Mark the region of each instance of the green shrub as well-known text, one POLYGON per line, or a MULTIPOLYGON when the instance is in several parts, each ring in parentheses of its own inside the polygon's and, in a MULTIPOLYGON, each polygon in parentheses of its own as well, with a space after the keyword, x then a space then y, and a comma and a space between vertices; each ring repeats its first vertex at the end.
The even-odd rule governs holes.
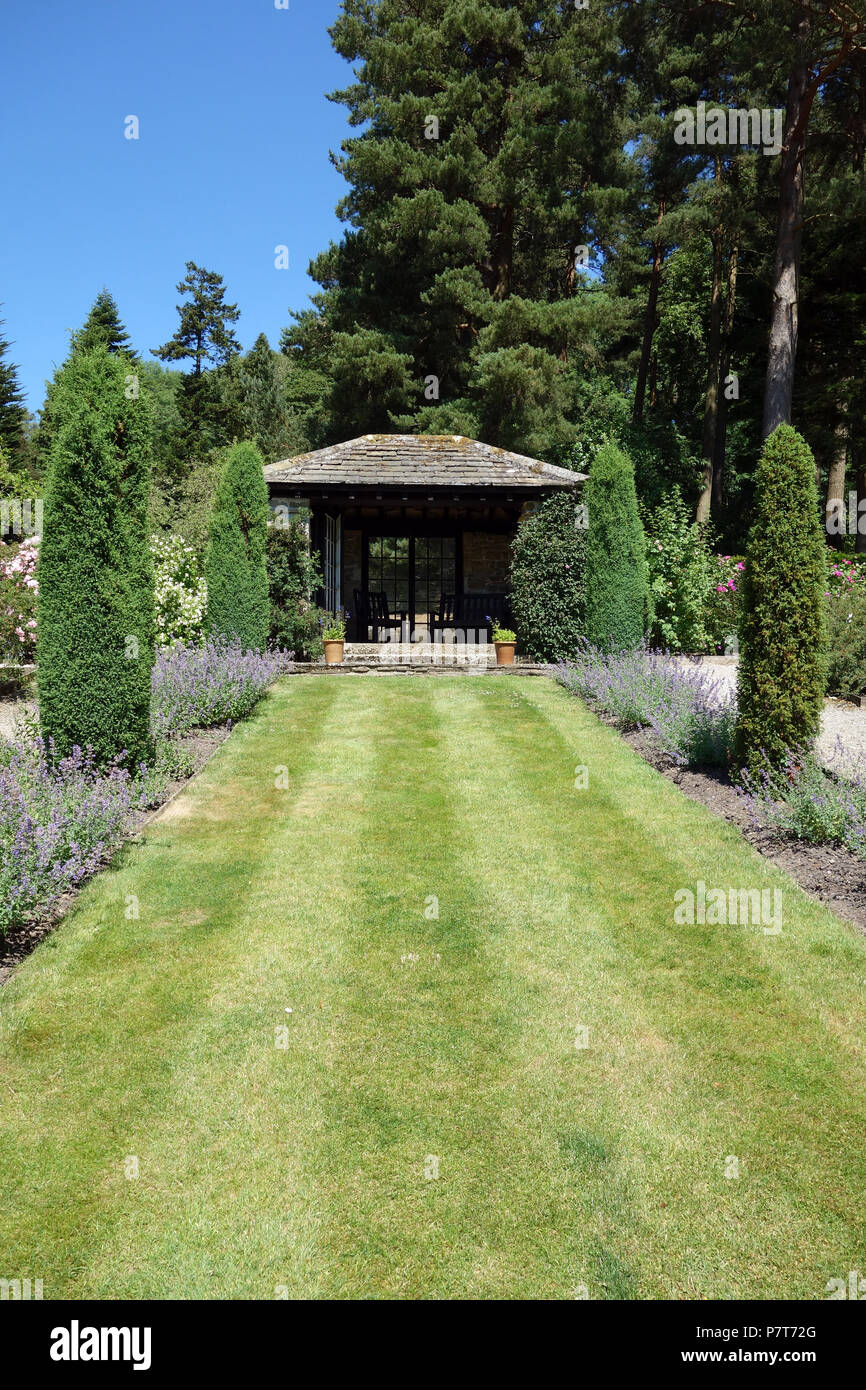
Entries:
POLYGON ((638 510, 633 467, 628 457, 612 443, 607 443, 597 453, 583 492, 588 515, 585 580, 586 588, 586 636, 592 645, 602 650, 629 650, 641 644, 649 621, 650 608, 645 539, 638 510))
POLYGON ((829 646, 827 680, 827 694, 843 697, 859 696, 866 688, 866 585, 858 582, 845 592, 833 592, 826 594, 829 646))
MULTIPOLYGON (((546 498, 537 509, 521 519, 513 544, 510 578, 512 612, 523 652, 536 660, 549 662, 574 656, 583 633, 584 611, 584 563, 586 531, 577 524, 575 496, 569 491, 546 498)), ((503 615, 490 615, 498 619, 503 615)))
POLYGON ((740 657, 738 688, 739 714, 736 753, 738 765, 756 772, 782 767, 788 750, 809 747, 818 733, 826 680, 825 543, 820 524, 813 455, 800 434, 784 424, 766 441, 756 472, 754 520, 748 539, 739 629, 740 657))
POLYGON ((318 552, 311 553, 306 525, 310 513, 300 511, 284 525, 275 522, 268 528, 267 547, 267 562, 270 596, 270 641, 273 646, 292 651, 298 660, 313 660, 321 656, 323 650, 321 621, 324 612, 312 603, 312 593, 322 585, 318 552))
POLYGON ((42 730, 60 758, 70 754, 74 746, 92 747, 95 760, 103 765, 125 750, 131 765, 150 757, 149 715, 154 638, 153 578, 147 524, 151 455, 151 426, 146 398, 130 399, 127 394, 130 363, 99 346, 71 357, 56 379, 54 392, 55 424, 45 498, 44 531, 39 549, 37 655, 42 730))
POLYGON ((676 488, 652 510, 644 511, 648 574, 653 613, 650 640, 651 646, 674 652, 706 652, 714 649, 715 644, 710 631, 710 596, 717 572, 716 557, 712 554, 709 529, 695 522, 692 511, 683 500, 681 493, 676 488))
POLYGON ((269 510, 262 458, 255 445, 246 442, 234 445, 227 453, 219 483, 210 528, 206 565, 208 635, 238 640, 245 650, 263 650, 267 643, 270 612, 266 558, 269 510))

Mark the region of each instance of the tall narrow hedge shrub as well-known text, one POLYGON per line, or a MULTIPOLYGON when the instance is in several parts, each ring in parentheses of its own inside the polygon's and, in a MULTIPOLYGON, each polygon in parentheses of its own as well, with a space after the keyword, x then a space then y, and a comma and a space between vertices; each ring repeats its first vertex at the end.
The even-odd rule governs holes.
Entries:
POLYGON ((739 625, 738 719, 736 754, 738 765, 755 771, 782 766, 787 751, 809 746, 818 733, 826 683, 827 643, 824 597, 826 578, 826 546, 820 523, 814 458, 807 444, 793 428, 782 425, 766 441, 756 473, 754 519, 747 545, 739 625))
POLYGON ((643 639, 649 612, 649 594, 645 539, 638 509, 633 465, 627 455, 612 443, 606 443, 598 452, 591 466, 583 497, 588 515, 585 580, 586 592, 586 636, 592 645, 608 650, 624 650, 636 648, 643 639))
POLYGON ((37 657, 41 727, 45 738, 53 740, 58 757, 67 756, 75 745, 92 747, 96 758, 103 765, 125 751, 130 766, 151 756, 149 716, 154 637, 153 579, 147 519, 151 461, 151 423, 146 396, 137 396, 133 364, 99 346, 71 356, 55 381, 55 432, 50 455, 38 573, 37 657))
POLYGON ((549 662, 573 657, 583 634, 584 614, 584 574, 586 529, 577 525, 575 496, 569 491, 547 497, 537 509, 521 519, 512 547, 510 582, 512 611, 522 651, 535 660, 549 662))
POLYGON ((267 528, 269 512, 267 486, 264 478, 262 457, 254 443, 244 442, 233 446, 226 455, 215 500, 206 561, 206 577, 208 589, 207 630, 209 634, 238 640, 245 650, 264 650, 267 644, 270 613, 267 567, 267 528))

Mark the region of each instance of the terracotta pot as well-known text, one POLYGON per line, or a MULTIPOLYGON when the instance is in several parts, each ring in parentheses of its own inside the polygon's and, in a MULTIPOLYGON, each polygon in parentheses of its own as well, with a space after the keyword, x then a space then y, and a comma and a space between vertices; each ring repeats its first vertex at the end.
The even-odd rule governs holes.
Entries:
POLYGON ((324 647, 325 663, 329 665, 340 664, 343 662, 344 640, 324 640, 324 647))
POLYGON ((496 654, 497 665, 502 666, 510 665, 514 664, 516 642, 494 642, 496 654))

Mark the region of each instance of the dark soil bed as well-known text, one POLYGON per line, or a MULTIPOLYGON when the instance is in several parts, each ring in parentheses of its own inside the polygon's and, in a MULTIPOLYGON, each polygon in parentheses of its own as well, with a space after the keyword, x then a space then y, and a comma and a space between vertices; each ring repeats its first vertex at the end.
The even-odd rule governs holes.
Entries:
MULTIPOLYGON (((176 743, 192 757, 193 769, 189 778, 178 779, 167 784, 160 805, 140 813, 131 824, 124 841, 107 856, 102 867, 107 866, 123 849, 124 845, 139 838, 147 824, 186 787, 191 779, 201 771, 232 730, 229 725, 219 725, 212 728, 194 731, 179 738, 176 743)), ((0 987, 4 984, 14 969, 61 921, 70 909, 81 889, 63 895, 48 912, 0 937, 0 987)))
POLYGON ((644 730, 621 733, 624 739, 657 770, 674 782, 684 793, 739 828, 745 839, 761 853, 785 871, 809 894, 866 934, 866 864, 845 847, 830 844, 812 845, 755 825, 746 802, 733 785, 726 771, 719 769, 683 769, 676 766, 667 755, 656 746, 644 730))

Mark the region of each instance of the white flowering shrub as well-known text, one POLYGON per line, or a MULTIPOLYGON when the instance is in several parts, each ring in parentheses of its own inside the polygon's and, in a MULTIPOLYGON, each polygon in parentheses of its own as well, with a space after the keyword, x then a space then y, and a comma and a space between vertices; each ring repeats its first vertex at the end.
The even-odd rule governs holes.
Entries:
POLYGON ((155 580, 155 604, 158 647, 169 647, 197 642, 202 635, 207 603, 207 585, 192 547, 179 536, 153 535, 151 541, 155 580))

